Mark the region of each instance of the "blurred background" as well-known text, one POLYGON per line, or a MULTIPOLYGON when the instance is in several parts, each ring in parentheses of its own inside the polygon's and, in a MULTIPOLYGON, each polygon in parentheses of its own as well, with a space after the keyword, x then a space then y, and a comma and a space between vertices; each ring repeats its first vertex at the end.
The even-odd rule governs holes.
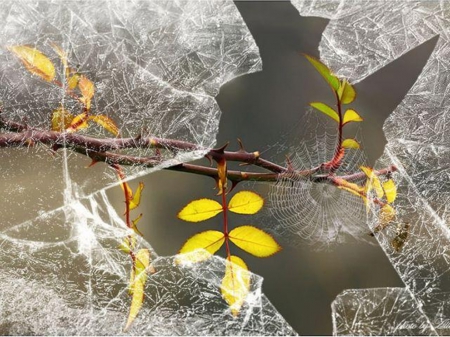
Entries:
MULTIPOLYGON (((229 150, 238 150, 236 139, 240 138, 248 151, 260 151, 265 158, 282 163, 285 155, 280 142, 293 136, 301 138, 310 126, 303 124, 302 119, 309 102, 318 100, 333 104, 333 98, 327 85, 300 53, 305 53, 319 57, 318 48, 322 33, 328 21, 321 18, 301 17, 288 1, 235 1, 236 5, 258 45, 263 63, 263 71, 239 77, 224 85, 216 99, 222 111, 217 146, 230 141, 229 150)), ((278 310, 300 335, 328 335, 332 333, 331 303, 342 290, 352 288, 403 287, 402 283, 375 240, 370 243, 351 240, 347 243, 319 250, 311 244, 290 245, 290 238, 276 237, 284 245, 281 252, 267 259, 259 259, 236 249, 236 253, 246 261, 251 271, 264 277, 263 291, 278 310)), ((203 197, 215 198, 214 181, 209 178, 162 170, 130 182, 133 190, 141 180, 146 185, 140 210, 145 214, 139 228, 159 255, 174 255, 189 237, 201 231, 221 227, 220 216, 201 223, 187 223, 177 219, 176 215, 189 201, 203 197)), ((401 101, 420 73, 434 46, 436 38, 427 42, 356 85, 357 99, 352 105, 364 119, 360 133, 369 165, 373 165, 383 151, 385 140, 382 129, 383 122, 401 101)), ((21 193, 17 185, 26 184, 33 192, 20 197, 21 203, 5 204, 6 215, 17 223, 29 219, 29 215, 38 210, 42 212, 61 204, 61 200, 45 193, 45 187, 61 192, 63 183, 52 178, 61 170, 61 163, 30 152, 28 156, 23 156, 23 150, 11 149, 1 153, 3 175, 20 171, 20 183, 11 180, 0 186, 0 194, 21 193), (31 209, 24 209, 25 205, 33 205, 31 209)), ((123 193, 119 187, 108 189, 107 193, 118 212, 123 208, 123 193)), ((268 185, 248 185, 266 197, 268 185)), ((81 174, 102 174, 104 170, 100 164, 81 174)), ((254 223, 255 218, 232 217, 231 221, 238 221, 242 224, 254 223)))

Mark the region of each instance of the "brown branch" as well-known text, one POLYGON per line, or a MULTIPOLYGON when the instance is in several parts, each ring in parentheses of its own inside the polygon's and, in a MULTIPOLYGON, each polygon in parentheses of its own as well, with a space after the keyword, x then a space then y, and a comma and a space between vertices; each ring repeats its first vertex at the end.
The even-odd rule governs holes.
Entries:
MULTIPOLYGON (((274 182, 280 179, 298 180, 305 179, 317 182, 328 182, 334 184, 336 176, 332 174, 316 174, 319 168, 313 168, 309 170, 296 171, 261 158, 259 152, 247 152, 242 149, 234 152, 221 149, 210 149, 184 141, 154 137, 118 138, 96 138, 74 133, 41 130, 19 123, 5 120, 0 118, 0 127, 11 132, 0 134, 0 147, 10 147, 31 146, 35 144, 45 144, 56 149, 66 147, 76 152, 87 156, 97 162, 104 162, 109 165, 139 166, 146 167, 155 167, 163 163, 160 156, 135 156, 110 152, 116 150, 145 148, 166 149, 174 152, 200 150, 205 151, 205 157, 212 158, 217 161, 223 159, 257 166, 268 170, 270 173, 236 171, 228 170, 228 179, 234 182, 247 181, 259 181, 274 182)), ((175 171, 192 173, 216 178, 218 173, 216 168, 186 163, 181 163, 164 169, 175 171)), ((366 176, 362 171, 350 175, 338 177, 350 181, 366 176)), ((397 170, 394 165, 374 173, 380 175, 386 175, 397 170)))

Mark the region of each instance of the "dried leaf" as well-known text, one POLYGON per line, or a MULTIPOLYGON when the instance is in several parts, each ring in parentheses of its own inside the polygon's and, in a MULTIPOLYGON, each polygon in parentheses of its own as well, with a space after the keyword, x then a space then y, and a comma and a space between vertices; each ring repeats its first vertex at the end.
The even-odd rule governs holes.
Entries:
POLYGON ((346 139, 342 142, 341 146, 344 148, 360 149, 360 145, 356 140, 352 139, 346 139))
POLYGON ((198 222, 206 220, 211 218, 222 212, 222 205, 215 200, 203 198, 203 199, 194 200, 184 207, 178 214, 178 218, 185 221, 192 222, 198 222))
POLYGON ((132 285, 132 299, 131 303, 129 316, 124 330, 126 331, 130 326, 134 320, 137 316, 142 305, 144 298, 144 293, 145 283, 147 279, 147 269, 150 263, 150 253, 148 249, 141 249, 136 253, 134 275, 132 285))
POLYGON ((52 131, 55 131, 62 132, 70 126, 74 118, 74 116, 63 107, 62 106, 57 109, 53 111, 52 115, 51 126, 52 131))
POLYGON ((331 74, 331 72, 329 68, 320 61, 317 59, 311 56, 304 54, 304 55, 307 59, 321 75, 327 82, 331 86, 333 90, 337 91, 340 87, 340 83, 337 77, 331 74))
POLYGON ((234 316, 237 316, 249 292, 251 275, 245 262, 237 256, 231 255, 229 260, 227 260, 226 265, 225 275, 222 281, 221 292, 223 297, 230 307, 231 311, 234 316))
POLYGON ((114 121, 107 116, 103 115, 94 115, 96 116, 91 116, 88 118, 101 126, 109 132, 117 136, 119 135, 119 130, 114 121))
POLYGON ((339 123, 339 116, 337 112, 333 109, 327 105, 323 103, 319 102, 311 102, 310 105, 320 111, 327 115, 339 123))
POLYGON ((176 260, 177 263, 194 263, 202 261, 207 259, 219 249, 223 245, 225 238, 224 234, 221 232, 213 230, 209 230, 196 234, 188 239, 182 247, 179 252, 180 256, 176 260), (191 254, 185 254, 187 253, 193 253, 191 254))
POLYGON ((53 81, 55 74, 55 68, 53 64, 50 59, 38 50, 34 48, 27 46, 12 46, 8 47, 8 50, 15 54, 22 62, 28 71, 40 77, 46 81, 49 82, 53 81))
POLYGON ((81 100, 85 105, 87 110, 90 110, 91 100, 94 94, 95 88, 93 82, 89 80, 86 76, 82 75, 81 75, 78 82, 78 86, 82 95, 82 99, 81 100))
POLYGON ((397 190, 394 182, 391 178, 383 183, 383 188, 385 192, 387 202, 389 203, 393 203, 395 201, 397 193, 397 190))
POLYGON ((343 121, 343 125, 344 125, 350 122, 359 122, 364 121, 356 111, 352 109, 347 109, 344 115, 343 121))
POLYGON ((399 228, 397 229, 397 233, 396 237, 392 240, 391 244, 397 253, 401 252, 401 251, 407 240, 409 236, 410 226, 409 222, 403 226, 402 227, 399 223, 399 228))
POLYGON ((281 246, 274 240, 272 236, 260 229, 253 226, 245 225, 246 226, 241 226, 234 229, 229 233, 229 239, 240 248, 249 253, 255 256, 260 257, 267 257, 273 255, 281 250, 281 246))
POLYGON ((218 194, 216 195, 221 195, 227 188, 227 164, 225 159, 223 159, 218 162, 217 170, 218 168, 218 177, 217 182, 218 194))
POLYGON ((228 205, 228 209, 232 212, 240 214, 254 214, 258 212, 263 206, 264 200, 261 196, 254 192, 250 191, 240 191, 233 196, 230 201, 228 205))
POLYGON ((84 112, 74 117, 70 125, 67 129, 66 131, 70 133, 71 133, 84 129, 88 127, 88 122, 87 124, 88 119, 88 115, 87 112, 84 112))

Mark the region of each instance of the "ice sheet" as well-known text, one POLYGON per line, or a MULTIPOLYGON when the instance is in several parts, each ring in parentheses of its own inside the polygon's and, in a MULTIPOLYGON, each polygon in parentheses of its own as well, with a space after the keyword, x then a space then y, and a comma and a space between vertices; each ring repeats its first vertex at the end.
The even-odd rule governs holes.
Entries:
MULTIPOLYGON (((377 162, 377 168, 393 163, 398 166, 400 172, 394 176, 398 186, 398 197, 395 203, 398 223, 377 235, 378 241, 406 286, 405 291, 389 294, 387 289, 361 291, 358 298, 348 294, 337 299, 334 306, 335 334, 357 334, 359 330, 367 334, 446 334, 450 332, 448 321, 450 317, 449 297, 450 291, 450 242, 448 204, 450 190, 448 182, 450 158, 448 91, 449 81, 449 26, 450 3, 445 1, 319 1, 292 1, 302 15, 313 15, 326 17, 331 19, 323 35, 320 47, 321 57, 338 75, 346 77, 356 83, 430 38, 440 35, 435 49, 419 77, 402 102, 385 122, 384 131, 388 142, 383 155, 377 162), (349 316, 349 312, 367 312, 374 307, 379 311, 389 312, 389 303, 396 299, 409 302, 410 308, 401 309, 404 304, 396 305, 396 311, 402 318, 410 312, 418 322, 424 318, 429 322, 429 329, 408 331, 400 328, 404 321, 385 315, 378 319, 366 319, 365 315, 349 316), (397 235, 401 232, 407 237, 400 252, 393 248, 393 240, 402 241, 397 235)), ((375 217, 371 221, 372 228, 378 223, 375 217)))
MULTIPOLYGON (((0 236, 0 334, 27 335, 175 335, 291 335, 296 334, 261 292, 262 278, 253 274, 249 298, 238 318, 234 318, 219 291, 225 268, 223 259, 217 257, 191 268, 175 265, 173 257, 159 257, 144 239, 138 241, 139 248, 149 248, 156 273, 149 276, 146 284, 144 305, 129 332, 123 332, 130 305, 128 288, 131 259, 117 248, 130 231, 111 204, 104 190, 118 182, 114 172, 100 163, 86 170, 90 160, 65 150, 53 155, 45 147, 26 149, 1 149, 0 197, 2 222, 0 236)), ((81 1, 17 1, 3 1, 0 10, 0 95, 4 117, 39 128, 49 129, 51 112, 61 104, 75 113, 81 109, 62 90, 31 75, 5 47, 26 44, 38 49, 50 57, 58 71, 63 71, 57 55, 52 51, 51 42, 66 50, 72 64, 96 84, 91 113, 108 115, 119 127, 123 136, 157 136, 189 141, 204 146, 214 146, 221 111, 214 98, 222 84, 237 76, 262 69, 258 48, 233 3, 229 0, 81 1)), ((197 158, 202 152, 164 152, 162 166, 197 158)), ((136 167, 127 170, 128 178, 146 174, 153 170, 136 167)), ((94 127, 82 132, 99 137, 109 136, 105 131, 94 127)), ((153 151, 142 149, 129 152, 141 156, 154 155, 153 151)))

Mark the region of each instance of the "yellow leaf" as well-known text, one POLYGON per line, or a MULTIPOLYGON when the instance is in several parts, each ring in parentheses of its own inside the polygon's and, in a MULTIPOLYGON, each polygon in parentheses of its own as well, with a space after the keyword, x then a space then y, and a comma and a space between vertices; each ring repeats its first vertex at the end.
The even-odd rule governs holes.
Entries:
POLYGON ((135 249, 136 244, 137 240, 135 236, 133 235, 125 238, 119 246, 119 249, 125 253, 129 254, 129 253, 135 249))
POLYGON ((177 259, 177 263, 193 263, 202 261, 207 259, 218 250, 219 250, 224 242, 225 238, 223 233, 218 231, 213 230, 209 230, 196 234, 188 239, 182 247, 179 252, 181 255, 177 259), (196 252, 192 254, 185 254, 187 253, 191 253, 196 252))
POLYGON ((379 179, 375 173, 374 173, 372 168, 363 166, 359 168, 365 173, 368 178, 370 182, 370 186, 368 185, 367 189, 367 193, 369 193, 371 187, 373 187, 376 193, 378 198, 382 198, 384 194, 384 192, 379 179))
POLYGON ((144 235, 138 230, 137 225, 138 223, 141 219, 143 215, 142 213, 134 220, 132 220, 132 229, 137 233, 142 236, 144 235))
POLYGON ((231 311, 234 316, 237 316, 249 292, 251 275, 248 270, 247 266, 241 258, 232 255, 228 261, 227 259, 226 266, 225 275, 222 281, 221 292, 223 297, 230 307, 231 311))
POLYGON ((144 291, 145 283, 147 279, 147 269, 150 263, 150 253, 148 249, 140 249, 136 255, 135 262, 135 270, 134 275, 132 275, 133 280, 132 285, 132 299, 128 319, 124 330, 126 331, 130 326, 136 317, 139 311, 142 306, 144 298, 144 291))
POLYGON ((349 83, 344 79, 339 89, 340 93, 339 97, 342 104, 348 104, 354 101, 355 97, 356 97, 356 93, 352 85, 349 83))
POLYGON ((87 124, 88 118, 88 114, 85 112, 82 113, 74 117, 70 125, 67 129, 66 131, 70 133, 72 133, 88 127, 88 122, 87 124))
POLYGON ((141 197, 142 190, 144 189, 144 183, 140 182, 139 183, 138 187, 129 204, 129 209, 132 210, 139 206, 141 197))
POLYGON ((320 111, 327 115, 339 123, 339 116, 337 112, 333 109, 327 105, 323 103, 319 102, 311 102, 310 105, 320 111))
POLYGON ((78 86, 83 97, 82 102, 86 105, 86 109, 89 110, 92 97, 93 97, 95 89, 93 82, 89 80, 86 76, 82 75, 81 75, 78 82, 78 86))
POLYGON ((254 214, 258 212, 262 208, 264 203, 264 199, 259 195, 251 191, 240 191, 233 196, 230 201, 228 205, 228 209, 232 212, 240 214, 254 214))
POLYGON ((92 120, 96 123, 101 126, 108 131, 116 136, 119 134, 119 130, 113 120, 108 117, 104 115, 97 115, 95 116, 90 116, 89 119, 92 120))
POLYGON ((130 282, 128 286, 128 293, 129 295, 133 295, 135 282, 135 270, 133 267, 130 272, 130 282))
POLYGON ((79 82, 80 76, 78 73, 75 73, 75 74, 67 77, 67 83, 70 90, 72 90, 76 88, 79 82))
POLYGON ((206 220, 211 218, 222 212, 222 205, 216 201, 209 199, 204 198, 204 199, 195 200, 191 202, 182 209, 178 214, 178 218, 185 221, 192 222, 198 222, 206 220))
POLYGON ((386 204, 380 209, 380 213, 379 216, 381 225, 384 227, 389 223, 395 219, 395 211, 393 207, 387 204, 386 204))
POLYGON ((359 143, 356 140, 352 139, 345 139, 341 144, 343 148, 346 148, 359 149, 360 147, 359 143))
POLYGON ((267 257, 272 255, 280 251, 281 247, 271 236, 262 230, 252 226, 247 225, 241 226, 234 229, 229 233, 229 239, 240 248, 249 253, 255 256, 260 257, 267 257))
POLYGON ((387 202, 390 203, 394 202, 396 198, 397 190, 394 182, 391 178, 383 183, 383 188, 385 192, 387 202))
POLYGON ((343 121, 343 125, 344 125, 350 122, 359 122, 364 121, 356 111, 352 109, 347 109, 344 115, 343 121))
POLYGON ((15 54, 22 62, 28 71, 40 77, 46 81, 49 82, 53 81, 55 74, 55 68, 53 64, 48 57, 36 49, 28 46, 11 46, 7 49, 15 54))
POLYGON ((61 132, 70 127, 71 123, 74 118, 74 117, 71 113, 66 110, 62 106, 57 109, 53 111, 52 116, 51 124, 52 126, 52 131, 56 131, 61 132))

